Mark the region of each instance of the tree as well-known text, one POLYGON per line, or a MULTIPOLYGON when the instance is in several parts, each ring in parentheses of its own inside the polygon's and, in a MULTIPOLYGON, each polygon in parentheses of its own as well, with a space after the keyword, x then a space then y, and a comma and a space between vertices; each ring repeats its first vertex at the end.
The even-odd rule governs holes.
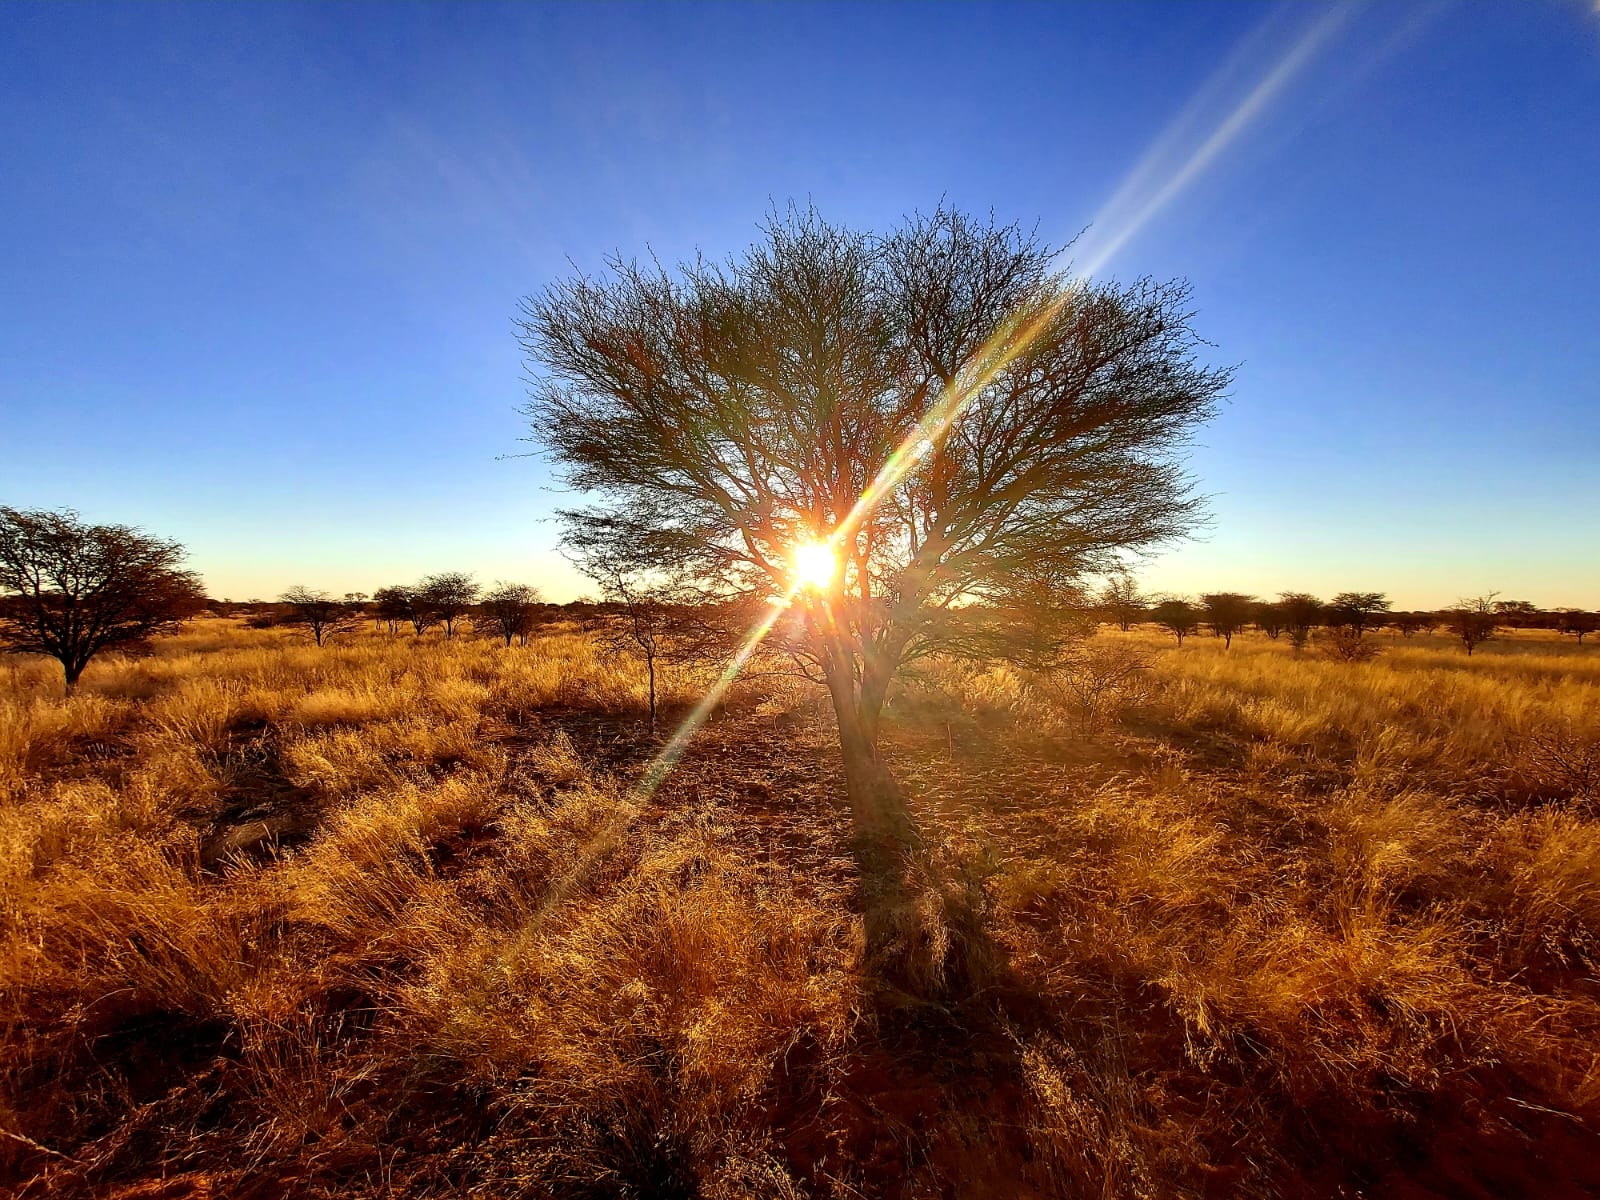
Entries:
POLYGON ((1526 600, 1495 600, 1494 610, 1504 624, 1512 628, 1520 629, 1537 627, 1542 613, 1535 604, 1526 600))
POLYGON ((534 614, 540 599, 538 590, 526 584, 497 582, 481 599, 480 615, 483 624, 503 638, 508 648, 516 638, 525 646, 533 627, 534 614))
POLYGON ((173 629, 202 609, 206 600, 197 575, 180 567, 186 551, 178 542, 151 537, 127 525, 86 525, 75 511, 20 510, 0 506, 0 645, 13 652, 48 654, 62 664, 66 690, 71 694, 92 657, 107 647, 135 645, 156 634, 173 629))
MULTIPOLYGON (((344 593, 343 601, 353 612, 358 619, 365 617, 368 613, 367 602, 369 598, 367 593, 356 591, 344 593)), ((381 628, 381 619, 374 613, 375 628, 381 628)))
POLYGON ((1499 626, 1500 618, 1493 604, 1494 592, 1480 597, 1459 599, 1455 605, 1439 614, 1441 622, 1455 637, 1462 641, 1470 658, 1478 645, 1494 637, 1499 626))
POLYGON ((280 602, 290 608, 290 623, 303 625, 319 647, 335 636, 354 631, 359 625, 362 615, 359 607, 347 601, 337 600, 324 591, 310 589, 302 585, 294 585, 280 596, 280 602))
POLYGON ((727 631, 714 621, 717 609, 693 580, 626 538, 617 536, 612 517, 601 514, 572 514, 561 543, 564 550, 581 571, 599 586, 601 602, 617 611, 598 631, 601 645, 609 654, 635 657, 646 670, 648 727, 653 736, 657 726, 659 680, 664 667, 710 657, 730 644, 727 631))
POLYGON ((391 585, 378 589, 373 595, 375 617, 386 624, 391 635, 396 634, 401 623, 410 622, 419 636, 427 628, 429 621, 418 602, 415 589, 406 585, 391 585))
MULTIPOLYGON (((417 606, 426 612, 432 623, 443 624, 447 638, 453 638, 457 621, 470 610, 477 598, 480 589, 468 572, 443 572, 424 578, 415 590, 417 606)), ((420 626, 416 632, 424 632, 420 626)))
POLYGON ((1439 620, 1433 613, 1413 612, 1408 611, 1394 614, 1390 622, 1394 629, 1400 633, 1403 638, 1410 639, 1420 632, 1426 632, 1434 628, 1439 620))
POLYGON ((1347 592, 1338 594, 1324 607, 1324 620, 1328 627, 1349 630, 1358 641, 1369 628, 1376 628, 1382 624, 1384 617, 1392 608, 1392 602, 1382 593, 1366 593, 1347 592))
POLYGON ((879 237, 829 224, 809 209, 770 220, 763 239, 738 259, 665 268, 611 259, 607 278, 574 276, 524 301, 519 325, 534 384, 528 409, 535 437, 557 461, 568 485, 596 496, 596 505, 566 519, 606 518, 608 536, 722 594, 789 602, 778 634, 830 693, 863 867, 917 841, 908 812, 876 749, 888 687, 905 664, 937 648, 1038 659, 1049 653, 1060 582, 1115 569, 1121 550, 1152 546, 1188 532, 1198 507, 1177 455, 1228 385, 1229 372, 1200 367, 1184 285, 1087 283, 1055 270, 1053 251, 1026 234, 942 209, 879 237))
POLYGON ((1270 638, 1275 640, 1282 634, 1285 624, 1285 618, 1282 604, 1277 602, 1265 601, 1256 604, 1253 615, 1255 625, 1270 638))
POLYGON ((1126 632, 1146 614, 1147 603, 1140 593, 1136 582, 1128 572, 1120 572, 1108 578, 1099 595, 1099 603, 1105 619, 1118 625, 1121 631, 1126 632))
POLYGON ((1584 637, 1600 629, 1600 613, 1571 608, 1563 608, 1556 611, 1556 628, 1562 634, 1575 636, 1581 648, 1584 637))
POLYGON ((1324 608, 1320 599, 1307 593, 1287 592, 1280 594, 1278 603, 1284 626, 1296 651, 1303 649, 1309 640, 1313 629, 1323 622, 1324 608))
POLYGON ((1201 602, 1206 620, 1216 635, 1224 639, 1225 649, 1231 648, 1231 638, 1248 624, 1255 610, 1256 602, 1255 597, 1245 594, 1225 592, 1202 595, 1201 602))
POLYGON ((1188 601, 1181 598, 1169 598, 1159 602, 1150 611, 1151 618, 1174 634, 1180 647, 1185 637, 1196 632, 1199 626, 1201 611, 1188 601))

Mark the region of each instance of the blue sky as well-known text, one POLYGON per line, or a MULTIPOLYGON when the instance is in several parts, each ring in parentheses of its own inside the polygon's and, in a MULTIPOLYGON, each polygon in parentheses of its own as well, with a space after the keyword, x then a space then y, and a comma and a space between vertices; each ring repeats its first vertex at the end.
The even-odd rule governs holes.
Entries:
POLYGON ((582 586, 555 554, 549 472, 521 443, 522 366, 510 323, 520 297, 615 250, 674 258, 742 249, 771 204, 810 198, 830 218, 873 229, 940 200, 1030 223, 1059 243, 1087 228, 1075 258, 1105 276, 1186 276, 1216 361, 1240 364, 1231 403, 1202 433, 1190 465, 1213 504, 1209 532, 1140 568, 1152 590, 1387 590, 1401 606, 1436 605, 1491 589, 1544 604, 1600 604, 1600 10, 1583 3, 1410 4, 1127 4, 919 6, 5 4, 0 21, 0 504, 75 508, 183 540, 215 596, 272 596, 297 581, 343 593, 448 568, 537 583, 562 600, 582 586))

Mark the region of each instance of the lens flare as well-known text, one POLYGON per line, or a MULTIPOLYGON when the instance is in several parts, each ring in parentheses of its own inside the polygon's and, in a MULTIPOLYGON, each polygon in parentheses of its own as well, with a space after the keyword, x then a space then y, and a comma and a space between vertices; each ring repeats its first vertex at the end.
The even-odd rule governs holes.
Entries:
POLYGON ((832 584, 838 569, 837 557, 831 544, 824 542, 805 542, 796 546, 792 555, 792 568, 795 581, 803 588, 815 591, 826 591, 832 584))
MULTIPOLYGON (((1204 171, 1342 25, 1347 15, 1331 11, 1310 29, 1201 144, 1173 167, 1160 184, 1146 184, 1148 194, 1137 204, 1120 192, 1113 202, 1123 220, 1113 221, 1104 244, 1090 255, 1087 272, 1080 266, 1074 286, 1056 288, 1009 315, 902 439, 828 540, 798 544, 792 554, 790 585, 746 636, 732 660, 654 758, 611 821, 594 836, 574 864, 552 888, 530 923, 530 929, 585 881, 594 865, 622 841, 631 825, 679 761, 694 736, 784 612, 802 590, 823 591, 832 586, 839 568, 839 547, 847 544, 881 501, 932 452, 984 391, 1080 293, 1088 277, 1100 268, 1162 208, 1204 171)), ((1136 175, 1147 181, 1154 164, 1144 164, 1136 175)))
MULTIPOLYGON (((552 887, 530 923, 531 928, 581 886, 596 863, 617 846, 677 763, 695 735, 801 590, 829 590, 838 572, 838 548, 853 537, 878 504, 932 452, 988 386, 1077 297, 1078 289, 1069 285, 1024 306, 1006 318, 899 443, 829 539, 798 544, 792 553, 789 587, 749 632, 733 658, 653 759, 618 810, 552 887)), ((1195 148, 1177 155, 1178 131, 1169 132, 1107 205, 1101 240, 1078 266, 1077 277, 1081 286, 1217 158, 1329 41, 1350 15, 1342 7, 1326 12, 1195 148)))
POLYGON ((504 963, 514 962, 547 919, 588 883, 596 867, 624 842, 633 825, 682 756, 691 741, 794 598, 799 587, 794 587, 748 632, 733 658, 645 769, 637 783, 617 805, 607 822, 587 840, 569 866, 550 884, 534 911, 529 915, 511 949, 500 957, 504 963))
MULTIPOLYGON (((1282 18, 1277 13, 1269 17, 1167 128, 1101 209, 1087 235, 1078 245, 1074 269, 1086 278, 1099 274, 1117 253, 1212 166, 1233 143, 1266 112, 1276 98, 1334 40, 1356 12, 1354 5, 1330 5, 1309 11, 1321 13, 1276 60, 1269 63, 1224 114, 1215 111, 1240 74, 1259 61, 1264 44, 1277 38, 1282 18), (1212 116, 1218 119, 1206 130, 1212 116)), ((1292 19, 1298 19, 1299 9, 1281 10, 1292 19)))

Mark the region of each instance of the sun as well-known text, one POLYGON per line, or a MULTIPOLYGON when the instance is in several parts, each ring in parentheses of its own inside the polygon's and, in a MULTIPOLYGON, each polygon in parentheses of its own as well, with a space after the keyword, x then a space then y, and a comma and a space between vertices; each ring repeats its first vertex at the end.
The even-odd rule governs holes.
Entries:
POLYGON ((799 586, 816 591, 826 590, 833 582, 838 566, 836 556, 831 545, 825 542, 806 542, 796 545, 792 555, 794 576, 799 586))

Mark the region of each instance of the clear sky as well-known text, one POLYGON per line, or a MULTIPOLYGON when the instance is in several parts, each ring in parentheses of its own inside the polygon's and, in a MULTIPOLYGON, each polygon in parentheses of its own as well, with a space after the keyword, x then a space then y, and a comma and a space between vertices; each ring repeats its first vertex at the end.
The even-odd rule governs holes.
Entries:
POLYGON ((563 600, 582 586, 553 552, 555 494, 544 463, 521 457, 523 371, 511 324, 519 297, 610 252, 719 256, 747 245, 770 204, 810 198, 829 218, 872 229, 944 199, 1078 241, 1075 262, 1103 276, 1186 276, 1216 362, 1240 364, 1230 405, 1202 434, 1190 465, 1213 503, 1207 535, 1140 568, 1152 590, 1385 590, 1402 606, 1433 606, 1492 589, 1540 603, 1600 607, 1600 14, 1592 2, 1418 4, 1379 4, 669 5, 0 4, 0 504, 76 509, 183 540, 214 596, 270 597, 296 582, 344 593, 450 568, 536 583, 563 600))

